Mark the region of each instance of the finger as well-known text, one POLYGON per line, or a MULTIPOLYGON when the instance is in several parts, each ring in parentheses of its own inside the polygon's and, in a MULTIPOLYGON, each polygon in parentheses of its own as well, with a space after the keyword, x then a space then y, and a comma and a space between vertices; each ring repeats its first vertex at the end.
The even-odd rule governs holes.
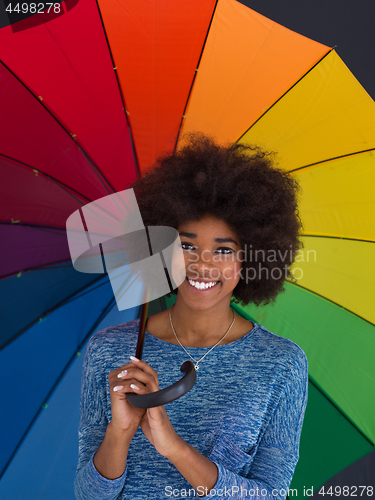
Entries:
POLYGON ((148 373, 157 377, 157 372, 153 369, 152 369, 150 365, 149 365, 144 361, 140 360, 133 356, 130 356, 131 361, 134 366, 138 366, 137 367, 142 369, 145 373, 148 373))
POLYGON ((132 381, 132 382, 129 386, 129 387, 134 393, 142 395, 151 393, 154 391, 151 391, 149 387, 146 386, 138 381, 132 381))
POLYGON ((113 390, 115 392, 121 393, 124 392, 125 386, 121 385, 113 387, 112 391, 113 390))
POLYGON ((119 375, 121 372, 124 376, 129 369, 129 368, 133 368, 134 366, 131 362, 129 364, 123 365, 116 369, 109 372, 108 377, 110 382, 123 377, 119 377, 119 375))
POLYGON ((140 391, 144 391, 141 393, 149 393, 153 392, 152 387, 141 382, 138 379, 132 378, 128 380, 127 380, 122 383, 119 381, 112 387, 112 391, 118 393, 131 392, 129 391, 135 389, 135 392, 140 391))
POLYGON ((139 389, 143 388, 146 386, 135 379, 132 379, 127 381, 126 382, 121 384, 119 383, 113 387, 112 386, 112 391, 116 393, 121 394, 128 392, 131 392, 133 388, 130 386, 135 386, 139 389))
POLYGON ((130 362, 126 364, 117 368, 117 369, 113 371, 116 372, 120 372, 124 370, 126 370, 133 366, 135 366, 130 362))
MULTIPOLYGON (((159 390, 158 373, 145 362, 131 356, 131 362, 116 369, 109 373, 109 379, 110 387, 117 387, 119 386, 118 382, 124 380, 129 380, 130 378, 134 378, 143 384, 148 386, 151 392, 155 392, 159 390)), ((116 392, 120 391, 118 388, 116 392)))
POLYGON ((129 368, 133 366, 132 363, 128 363, 127 365, 124 365, 116 369, 109 372, 108 377, 111 378, 116 378, 118 374, 124 371, 129 369, 129 368))
POLYGON ((136 379, 122 381, 122 380, 117 379, 112 381, 114 382, 110 385, 110 389, 112 392, 119 393, 129 392, 129 388, 131 383, 136 383, 138 382, 134 380, 136 379))
MULTIPOLYGON (((159 386, 158 381, 154 374, 149 374, 138 368, 133 367, 128 370, 121 372, 116 376, 118 380, 128 381, 131 379, 135 380, 135 383, 140 382, 149 388, 151 392, 155 392, 159 390, 159 386)), ((117 386, 117 381, 116 384, 117 386)))
POLYGON ((129 371, 125 369, 123 370, 118 373, 117 374, 117 378, 123 379, 124 378, 128 375, 129 371))
POLYGON ((137 392, 141 391, 141 387, 140 387, 135 384, 130 384, 130 388, 134 391, 137 392))
POLYGON ((137 366, 143 370, 147 373, 153 374, 157 374, 157 372, 151 368, 151 366, 144 361, 140 360, 133 356, 130 356, 131 362, 125 365, 119 367, 111 372, 109 373, 115 373, 117 374, 127 370, 131 367, 133 366, 137 366))
POLYGON ((150 379, 151 375, 145 374, 142 370, 138 369, 135 369, 132 365, 128 370, 124 370, 119 372, 115 378, 123 380, 127 378, 128 379, 133 377, 135 378, 140 377, 140 380, 142 380, 142 382, 146 382, 150 379))

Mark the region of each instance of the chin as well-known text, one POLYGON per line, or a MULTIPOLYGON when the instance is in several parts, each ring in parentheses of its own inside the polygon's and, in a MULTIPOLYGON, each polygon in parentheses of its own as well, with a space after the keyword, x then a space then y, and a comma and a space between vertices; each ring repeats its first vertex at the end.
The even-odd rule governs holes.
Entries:
POLYGON ((196 297, 192 297, 190 293, 184 293, 179 290, 178 293, 178 300, 182 302, 189 308, 192 310, 201 311, 208 310, 217 307, 217 306, 226 307, 226 301, 228 303, 227 307, 229 307, 232 295, 232 293, 230 292, 224 296, 218 295, 214 297, 205 296, 204 294, 197 294, 196 297))

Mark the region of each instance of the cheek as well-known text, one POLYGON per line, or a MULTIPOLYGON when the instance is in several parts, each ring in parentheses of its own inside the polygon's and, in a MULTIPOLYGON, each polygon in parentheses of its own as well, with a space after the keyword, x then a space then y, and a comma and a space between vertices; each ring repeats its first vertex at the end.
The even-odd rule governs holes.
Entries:
POLYGON ((242 266, 240 262, 236 262, 234 266, 234 271, 237 279, 238 278, 239 280, 240 276, 239 277, 241 269, 242 266))
POLYGON ((171 272, 174 283, 177 287, 184 282, 186 275, 186 268, 184 256, 181 250, 182 249, 178 249, 173 252, 171 259, 171 272))
POLYGON ((240 280, 241 276, 241 270, 242 266, 241 262, 236 261, 234 265, 234 280, 236 284, 237 285, 240 280))
POLYGON ((239 280, 240 280, 241 264, 240 262, 236 261, 237 262, 228 263, 222 267, 221 272, 227 282, 230 282, 230 284, 236 286, 239 280))
POLYGON ((188 253, 184 253, 184 261, 186 272, 190 273, 194 272, 194 264, 196 261, 197 260, 194 256, 194 255, 188 253))

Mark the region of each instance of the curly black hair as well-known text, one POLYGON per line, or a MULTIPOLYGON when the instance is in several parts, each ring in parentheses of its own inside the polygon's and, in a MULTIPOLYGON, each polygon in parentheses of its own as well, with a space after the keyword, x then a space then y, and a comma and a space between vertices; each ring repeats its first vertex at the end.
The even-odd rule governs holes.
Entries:
POLYGON ((161 155, 146 175, 132 184, 145 225, 165 225, 177 228, 184 222, 202 219, 206 215, 211 215, 226 222, 239 237, 244 254, 240 281, 233 291, 233 301, 244 304, 252 303, 257 305, 271 303, 284 288, 285 279, 293 279, 290 270, 290 266, 302 245, 299 239, 299 232, 302 226, 297 207, 298 183, 290 174, 276 167, 272 159, 274 155, 263 151, 258 147, 241 144, 219 145, 212 138, 200 133, 194 133, 184 137, 184 146, 178 151, 161 155))

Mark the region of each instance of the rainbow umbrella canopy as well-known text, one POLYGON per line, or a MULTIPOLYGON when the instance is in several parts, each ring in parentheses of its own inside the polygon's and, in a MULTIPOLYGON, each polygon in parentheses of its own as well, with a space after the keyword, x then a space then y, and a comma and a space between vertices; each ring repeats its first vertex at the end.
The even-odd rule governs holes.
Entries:
MULTIPOLYGON (((304 227, 301 237, 304 244, 294 268, 296 283, 289 283, 274 305, 259 308, 234 306, 240 314, 253 318, 275 333, 292 339, 305 350, 309 363, 309 399, 302 436, 299 461, 291 488, 298 488, 298 496, 308 495, 346 469, 345 478, 366 481, 360 476, 371 464, 375 439, 374 357, 375 337, 374 198, 372 188, 375 177, 375 104, 333 49, 284 28, 234 0, 174 0, 142 1, 80 0, 74 5, 63 4, 63 12, 44 24, 40 14, 0 29, 0 141, 2 258, 0 272, 2 327, 0 337, 1 402, 0 499, 73 499, 73 481, 76 464, 80 374, 85 342, 97 330, 138 317, 137 308, 118 312, 107 274, 81 274, 72 267, 65 229, 66 219, 76 210, 90 202, 122 190, 150 167, 161 152, 179 147, 181 136, 195 130, 215 136, 218 141, 257 144, 277 153, 280 167, 293 173, 302 186, 300 212, 304 227)), ((170 304, 172 299, 152 303, 151 314, 170 304)))

